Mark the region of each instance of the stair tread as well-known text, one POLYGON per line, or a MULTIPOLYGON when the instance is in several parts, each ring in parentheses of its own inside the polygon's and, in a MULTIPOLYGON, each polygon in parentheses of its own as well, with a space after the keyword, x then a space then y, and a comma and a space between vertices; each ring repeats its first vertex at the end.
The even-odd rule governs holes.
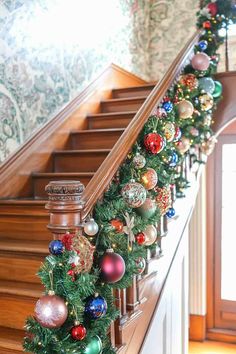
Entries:
POLYGON ((85 149, 83 150, 56 150, 52 153, 55 154, 62 154, 60 153, 67 154, 75 154, 92 153, 98 153, 109 152, 112 150, 110 149, 85 149))
POLYGON ((42 296, 43 288, 42 284, 33 283, 29 283, 14 281, 0 280, 0 294, 10 295, 14 295, 30 297, 37 298, 42 296))
POLYGON ((5 239, 0 239, 0 251, 9 251, 16 252, 33 253, 48 254, 48 242, 44 240, 34 240, 28 241, 30 240, 12 239, 7 238, 5 239))
POLYGON ((107 129, 97 129, 81 130, 75 130, 71 131, 71 134, 87 134, 109 132, 121 132, 125 130, 125 128, 109 128, 107 129))
POLYGON ((17 205, 45 205, 45 201, 43 198, 42 200, 38 199, 27 198, 23 199, 23 198, 21 199, 4 199, 0 200, 0 205, 10 204, 17 205))
POLYGON ((76 177, 83 176, 93 176, 95 172, 33 172, 32 175, 34 177, 49 177, 53 176, 58 177, 63 176, 67 177, 68 176, 72 176, 76 177))
POLYGON ((86 117, 88 118, 95 117, 110 117, 110 115, 113 119, 115 116, 126 115, 132 115, 132 114, 134 115, 138 112, 136 111, 130 111, 124 112, 120 111, 122 112, 112 112, 106 113, 108 112, 94 114, 90 114, 86 117))
POLYGON ((136 89, 140 89, 152 87, 155 87, 156 84, 154 83, 146 83, 148 84, 144 84, 139 86, 132 86, 121 88, 113 89, 113 91, 123 91, 136 89))
POLYGON ((22 351, 23 350, 22 345, 22 340, 25 334, 25 331, 11 328, 4 327, 0 327, 0 347, 8 349, 13 349, 18 351, 22 351))
POLYGON ((131 97, 125 98, 114 98, 103 100, 102 99, 101 103, 107 103, 122 102, 135 101, 144 100, 148 97, 146 95, 144 96, 131 97))

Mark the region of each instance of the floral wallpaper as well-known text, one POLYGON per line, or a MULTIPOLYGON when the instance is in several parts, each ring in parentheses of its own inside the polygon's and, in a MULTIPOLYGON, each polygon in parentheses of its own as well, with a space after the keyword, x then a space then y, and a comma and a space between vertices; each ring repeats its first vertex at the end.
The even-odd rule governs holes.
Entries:
POLYGON ((38 129, 50 119, 64 106, 72 99, 111 62, 115 63, 131 71, 149 81, 160 79, 187 39, 195 31, 195 14, 198 4, 197 0, 98 0, 88 0, 84 1, 72 0, 0 0, 0 162, 2 162, 19 147, 38 129))

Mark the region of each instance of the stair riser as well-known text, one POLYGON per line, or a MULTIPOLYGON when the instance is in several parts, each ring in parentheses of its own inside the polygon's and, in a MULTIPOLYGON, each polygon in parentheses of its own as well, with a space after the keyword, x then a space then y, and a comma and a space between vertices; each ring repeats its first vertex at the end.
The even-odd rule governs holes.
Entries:
POLYGON ((148 96, 154 87, 153 85, 153 87, 141 88, 137 87, 130 89, 114 90, 112 94, 113 98, 124 98, 137 97, 141 97, 148 96))
MULTIPOLYGON (((22 351, 24 350, 18 350, 14 349, 12 350, 8 349, 10 350, 3 348, 0 344, 0 353, 3 354, 24 354, 22 353, 26 354, 26 353, 22 351)), ((23 341, 23 338, 22 339, 23 341)))
POLYGON ((112 148, 121 135, 123 131, 113 131, 111 132, 101 132, 87 133, 79 134, 81 133, 75 134, 76 133, 71 134, 71 149, 108 149, 112 148))
POLYGON ((61 153, 56 155, 54 155, 54 172, 95 172, 100 166, 108 154, 109 153, 102 152, 104 153, 98 153, 95 152, 91 153, 69 154, 65 154, 61 153))
POLYGON ((101 103, 101 112, 105 113, 116 112, 121 112, 138 111, 138 110, 144 102, 145 100, 141 98, 137 100, 131 100, 125 101, 119 102, 121 101, 115 102, 113 101, 109 102, 109 101, 101 103))
POLYGON ((132 116, 123 118, 122 116, 117 118, 105 118, 107 117, 102 118, 94 117, 89 118, 89 129, 100 129, 119 128, 124 128, 128 126, 134 115, 132 113, 132 116))

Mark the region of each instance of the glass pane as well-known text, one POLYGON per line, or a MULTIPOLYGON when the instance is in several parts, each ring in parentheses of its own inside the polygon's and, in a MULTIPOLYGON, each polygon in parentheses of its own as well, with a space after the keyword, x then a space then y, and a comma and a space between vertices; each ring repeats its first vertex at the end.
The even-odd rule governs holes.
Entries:
POLYGON ((221 299, 227 300, 236 301, 236 281, 234 281, 234 274, 236 267, 236 239, 235 224, 236 218, 235 207, 234 207, 236 199, 236 144, 224 144, 222 148, 222 208, 221 253, 221 299))

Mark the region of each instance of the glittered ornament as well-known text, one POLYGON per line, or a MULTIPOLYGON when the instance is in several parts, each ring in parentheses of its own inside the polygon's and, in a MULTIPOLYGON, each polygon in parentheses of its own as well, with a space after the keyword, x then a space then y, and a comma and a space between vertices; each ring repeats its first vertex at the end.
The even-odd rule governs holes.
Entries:
POLYGON ((179 80, 179 84, 183 86, 184 86, 191 91, 198 88, 198 80, 194 74, 187 74, 180 76, 179 80))
POLYGON ((130 207, 135 208, 139 207, 145 202, 146 198, 146 191, 144 187, 139 183, 131 181, 124 186, 121 191, 121 194, 124 200, 130 207))
POLYGON ((72 326, 71 332, 71 336, 74 340, 79 341, 83 340, 86 336, 86 334, 87 332, 85 327, 81 324, 76 324, 73 328, 72 326))
POLYGON ((170 142, 174 139, 175 133, 175 127, 174 123, 170 122, 168 122, 164 124, 164 135, 167 141, 170 142))
POLYGON ((215 88, 215 83, 213 79, 209 77, 204 77, 199 79, 199 87, 200 89, 206 91, 204 92, 212 94, 214 92, 215 88))
POLYGON ((52 329, 61 327, 63 325, 67 318, 68 314, 68 310, 66 305, 63 299, 58 296, 55 295, 53 291, 48 295, 42 296, 37 302, 35 308, 35 316, 36 320, 40 323, 41 326, 52 329))
POLYGON ((207 8, 212 16, 213 17, 215 17, 218 12, 218 7, 216 2, 212 2, 208 4, 207 7, 207 8))
POLYGON ((155 188, 156 194, 157 192, 156 201, 161 214, 162 215, 166 214, 167 210, 171 207, 172 200, 171 199, 171 190, 169 185, 164 187, 159 187, 155 188))
POLYGON ((204 94, 200 96, 199 97, 200 104, 201 106, 201 110, 203 111, 207 111, 211 109, 212 109, 214 102, 213 96, 211 94, 207 93, 205 94, 204 94))
POLYGON ((163 137, 160 134, 156 133, 150 133, 144 136, 144 145, 148 152, 152 154, 157 154, 161 152, 165 146, 165 141, 163 137))
POLYGON ((204 53, 198 53, 194 55, 191 61, 191 63, 192 67, 196 70, 204 71, 208 69, 210 64, 210 59, 208 55, 204 53))
POLYGON ((154 113, 158 118, 162 119, 167 117, 167 113, 165 109, 160 107, 156 107, 158 108, 154 111, 154 113))
POLYGON ((212 26, 210 21, 204 21, 202 25, 204 29, 208 29, 207 30, 211 29, 212 26))
POLYGON ((114 283, 120 281, 123 276, 125 272, 125 263, 122 257, 111 249, 110 249, 106 251, 106 252, 102 257, 100 261, 101 276, 104 281, 108 283, 114 283))
POLYGON ((92 295, 90 296, 86 299, 85 308, 85 315, 91 319, 98 319, 102 317, 106 314, 107 310, 107 304, 105 298, 99 295, 100 294, 95 294, 95 296, 92 295))
POLYGON ((83 350, 83 354, 101 354, 102 350, 102 342, 99 336, 95 335, 97 336, 92 337, 89 342, 83 350))
POLYGON ((156 185, 158 181, 158 179, 156 171, 152 168, 147 168, 147 170, 141 174, 140 181, 145 188, 146 190, 150 190, 154 188, 156 185))
POLYGON ((208 42, 206 40, 202 40, 198 43, 198 47, 201 51, 205 51, 206 50, 208 46, 208 42))
POLYGON ((50 242, 49 247, 49 251, 52 255, 56 255, 57 256, 62 254, 64 250, 64 246, 61 240, 54 240, 50 242))
POLYGON ((191 102, 187 100, 183 100, 178 103, 177 108, 179 116, 182 119, 187 119, 191 117, 194 111, 194 108, 191 102))
POLYGON ((146 163, 146 160, 144 156, 138 153, 134 156, 133 161, 133 163, 135 168, 140 169, 144 167, 146 163))
POLYGON ((122 221, 118 219, 112 219, 110 222, 110 223, 117 233, 121 233, 123 230, 124 225, 122 221))
POLYGON ((151 198, 147 198, 143 205, 140 207, 136 209, 137 213, 144 218, 148 218, 152 217, 155 213, 157 208, 156 202, 152 199, 151 198))
POLYGON ((93 263, 93 255, 95 248, 95 247, 91 245, 87 238, 79 234, 75 234, 72 239, 72 244, 71 249, 78 257, 78 261, 74 266, 73 270, 74 274, 82 273, 86 273, 90 271, 93 263))
POLYGON ((148 225, 143 232, 145 235, 145 241, 144 245, 146 246, 150 246, 151 245, 156 241, 157 235, 157 229, 152 225, 148 225))
POLYGON ((173 218, 175 215, 175 210, 173 207, 169 209, 166 214, 168 218, 173 218))
POLYGON ((184 137, 182 137, 181 140, 180 140, 176 143, 175 144, 178 151, 182 154, 183 154, 188 151, 191 145, 190 140, 188 138, 184 137))
POLYGON ((96 235, 99 229, 98 225, 92 217, 91 219, 84 224, 84 231, 88 236, 92 236, 96 235))
POLYGON ((172 152, 172 153, 169 160, 169 166, 171 167, 175 167, 177 165, 179 158, 178 159, 178 154, 176 152, 172 152))
POLYGON ((146 262, 144 258, 143 257, 139 257, 136 261, 135 264, 136 262, 136 266, 137 268, 138 274, 142 274, 144 271, 146 266, 146 262))
POLYGON ((143 232, 139 232, 139 233, 135 235, 135 239, 136 241, 139 245, 143 245, 145 242, 145 234, 143 232))
POLYGON ((173 103, 170 101, 166 101, 162 103, 162 108, 168 113, 170 113, 173 109, 173 103))
POLYGON ((212 94, 213 97, 216 98, 220 97, 222 94, 222 89, 223 91, 222 84, 218 81, 213 82, 215 83, 215 89, 213 93, 212 94))
POLYGON ((180 139, 182 135, 181 129, 177 126, 175 126, 175 133, 173 141, 176 142, 179 140, 180 140, 180 139))
POLYGON ((66 250, 70 251, 71 249, 72 251, 72 243, 73 237, 76 235, 72 234, 66 233, 68 234, 63 235, 61 239, 62 242, 66 250))

